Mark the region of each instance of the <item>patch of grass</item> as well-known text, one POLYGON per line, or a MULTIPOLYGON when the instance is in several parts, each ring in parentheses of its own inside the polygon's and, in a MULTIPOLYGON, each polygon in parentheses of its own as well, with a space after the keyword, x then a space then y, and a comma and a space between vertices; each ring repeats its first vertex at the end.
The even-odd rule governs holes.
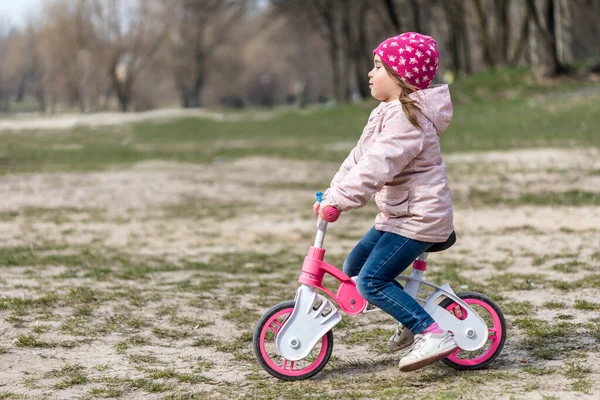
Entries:
POLYGON ((167 368, 165 369, 157 370, 145 371, 149 373, 148 377, 152 379, 166 379, 175 378, 179 376, 179 372, 178 374, 174 369, 167 368))
POLYGON ((108 317, 103 326, 99 329, 103 331, 107 331, 125 327, 137 330, 150 326, 150 323, 145 319, 131 314, 133 313, 120 313, 108 317))
POLYGON ((157 357, 150 354, 133 354, 127 356, 130 361, 135 364, 145 364, 158 365, 163 364, 157 357))
POLYGON ((558 314, 555 318, 555 319, 562 320, 571 320, 575 318, 576 317, 570 314, 558 314))
POLYGON ((128 349, 132 347, 141 346, 151 344, 150 340, 142 336, 137 335, 133 335, 126 339, 120 342, 115 345, 115 350, 119 353, 124 353, 128 349))
POLYGON ((181 316, 175 316, 170 319, 170 322, 180 326, 185 326, 190 327, 196 329, 212 325, 215 323, 209 320, 197 318, 181 316))
POLYGON ((240 335, 232 340, 223 342, 216 342, 216 349, 219 351, 229 353, 235 353, 246 347, 248 347, 252 341, 252 332, 245 332, 240 335))
POLYGON ((260 317, 260 316, 255 310, 247 308, 239 308, 231 311, 223 315, 223 319, 233 321, 236 325, 244 327, 251 325, 256 323, 260 317))
POLYGON ((591 302, 584 299, 577 299, 579 300, 575 300, 574 307, 575 308, 581 310, 583 310, 600 311, 600 303, 591 302))
POLYGON ((117 398, 122 396, 124 392, 124 391, 119 389, 106 387, 106 388, 97 387, 93 387, 90 391, 91 396, 95 397, 96 398, 117 398))
POLYGON ((565 290, 569 291, 574 289, 589 288, 595 288, 600 287, 600 274, 590 274, 576 281, 571 282, 561 281, 552 281, 552 286, 557 289, 565 290))
POLYGON ((530 317, 521 317, 514 321, 515 325, 526 331, 527 335, 542 338, 563 337, 570 333, 573 333, 575 328, 573 324, 566 322, 561 322, 556 324, 552 324, 546 321, 530 317))
POLYGON ((71 365, 66 365, 59 369, 55 369, 46 374, 46 377, 57 378, 63 378, 53 386, 56 389, 65 389, 77 385, 87 383, 88 379, 84 371, 85 369, 82 365, 78 364, 71 365))
POLYGON ((592 394, 592 390, 593 384, 591 380, 589 379, 579 379, 571 384, 571 389, 575 391, 580 392, 587 394, 592 394))
POLYGON ((509 273, 499 274, 488 279, 488 284, 507 290, 531 290, 546 283, 547 279, 543 275, 537 274, 525 274, 509 273))
POLYGON ((26 399, 27 397, 23 395, 22 395, 7 391, 0 391, 0 400, 9 399, 26 399))
POLYGON ((30 348, 45 348, 54 347, 51 343, 39 340, 36 336, 30 334, 26 335, 18 335, 14 342, 17 347, 30 348))
POLYGON ((104 364, 100 364, 95 366, 94 369, 100 372, 106 371, 110 369, 110 364, 108 363, 104 364))
POLYGON ((550 368, 528 366, 523 368, 523 371, 536 376, 548 375, 554 373, 554 371, 550 368))
POLYGON ((575 273, 580 271, 581 267, 585 268, 586 266, 587 265, 576 260, 572 260, 572 261, 561 263, 559 263, 552 265, 551 269, 552 269, 559 272, 568 273, 575 273))
POLYGON ((504 191, 484 190, 475 188, 471 188, 466 197, 459 192, 456 196, 456 200, 457 204, 480 206, 495 206, 499 205, 516 206, 530 205, 547 206, 595 206, 600 205, 600 193, 576 189, 559 192, 538 192, 522 193, 517 197, 510 197, 504 191))
POLYGON ((210 336, 206 336, 206 337, 199 338, 195 340, 192 344, 192 346, 199 347, 210 347, 218 345, 220 342, 210 336))
POLYGON ((37 325, 32 328, 32 332, 36 334, 41 334, 46 332, 50 330, 52 326, 44 324, 39 324, 41 325, 37 325))
POLYGON ((593 206, 600 205, 600 193, 587 191, 578 189, 573 189, 562 192, 553 192, 527 193, 521 194, 519 198, 515 201, 516 204, 531 205, 546 205, 569 206, 593 206))
POLYGON ((196 384, 201 383, 215 384, 216 383, 213 379, 205 377, 201 375, 193 374, 182 374, 178 376, 178 381, 182 383, 196 384))
POLYGON ((163 383, 154 381, 149 379, 133 379, 128 382, 134 388, 143 390, 150 393, 163 393, 174 388, 172 384, 163 383))
POLYGON ((514 315, 530 315, 535 312, 535 308, 530 301, 524 301, 520 302, 516 301, 505 303, 501 306, 505 314, 514 315))
POLYGON ((66 334, 77 336, 86 336, 95 335, 99 333, 90 323, 87 318, 75 317, 70 317, 63 322, 60 327, 60 331, 66 334))
POLYGON ((584 378, 589 374, 593 372, 592 368, 582 365, 572 364, 568 364, 566 369, 565 372, 565 376, 572 379, 580 379, 584 378))
POLYGON ((186 338, 190 336, 190 332, 183 330, 172 329, 155 327, 151 330, 156 336, 162 339, 173 339, 180 340, 186 338))
POLYGON ((549 309, 562 309, 566 308, 566 304, 564 302, 552 301, 547 301, 542 304, 542 307, 549 309))

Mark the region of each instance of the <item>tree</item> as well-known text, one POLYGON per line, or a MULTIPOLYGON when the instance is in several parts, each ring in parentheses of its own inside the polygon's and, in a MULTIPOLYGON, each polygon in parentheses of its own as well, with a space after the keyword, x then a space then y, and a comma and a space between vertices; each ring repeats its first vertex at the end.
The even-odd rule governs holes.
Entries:
POLYGON ((132 8, 128 8, 126 3, 121 0, 89 0, 93 2, 95 27, 98 34, 96 46, 104 61, 106 70, 114 91, 117 97, 121 111, 125 112, 129 110, 133 96, 133 87, 137 78, 142 71, 150 66, 153 59, 164 43, 167 36, 167 24, 162 17, 163 7, 168 7, 172 3, 164 2, 142 1, 132 8))
POLYGON ((174 3, 170 16, 172 23, 169 38, 169 45, 172 58, 171 66, 176 86, 180 93, 181 105, 186 108, 202 106, 201 93, 205 83, 209 62, 221 45, 226 42, 237 22, 245 14, 247 7, 247 2, 238 0, 181 0, 174 3))
POLYGON ((546 59, 546 63, 545 74, 548 76, 556 76, 569 71, 559 60, 557 48, 555 24, 554 0, 545 0, 545 13, 541 14, 536 7, 535 0, 527 0, 526 2, 528 10, 536 28, 540 32, 542 39, 543 47, 545 51, 546 59))

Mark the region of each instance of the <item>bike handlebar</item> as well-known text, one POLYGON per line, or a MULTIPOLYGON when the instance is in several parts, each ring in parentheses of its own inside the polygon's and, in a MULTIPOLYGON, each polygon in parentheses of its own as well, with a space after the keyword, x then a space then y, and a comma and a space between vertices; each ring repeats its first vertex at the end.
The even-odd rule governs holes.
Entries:
POLYGON ((340 215, 340 211, 335 207, 331 206, 326 206, 323 211, 322 216, 322 218, 326 221, 330 223, 336 222, 340 215))
MULTIPOLYGON (((335 207, 327 205, 324 209, 322 214, 322 218, 329 223, 330 223, 336 222, 340 215, 340 210, 335 207)), ((322 192, 317 192, 316 195, 317 200, 319 203, 323 200, 322 196, 322 192)), ((317 211, 319 211, 319 208, 317 208, 317 211)))

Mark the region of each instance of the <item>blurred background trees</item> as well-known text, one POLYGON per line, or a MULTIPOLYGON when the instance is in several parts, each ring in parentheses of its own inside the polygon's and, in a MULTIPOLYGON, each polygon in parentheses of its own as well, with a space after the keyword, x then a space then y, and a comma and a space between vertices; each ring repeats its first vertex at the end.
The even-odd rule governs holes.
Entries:
POLYGON ((447 81, 487 70, 517 67, 530 68, 544 78, 567 76, 581 78, 600 69, 600 0, 219 0, 48 0, 38 18, 31 18, 25 26, 12 26, 7 20, 0 20, 0 112, 36 109, 49 113, 62 111, 143 110, 159 107, 226 107, 265 106, 357 101, 369 96, 367 75, 372 63, 372 49, 385 38, 404 31, 418 31, 435 37, 439 43, 442 63, 437 79, 447 81))

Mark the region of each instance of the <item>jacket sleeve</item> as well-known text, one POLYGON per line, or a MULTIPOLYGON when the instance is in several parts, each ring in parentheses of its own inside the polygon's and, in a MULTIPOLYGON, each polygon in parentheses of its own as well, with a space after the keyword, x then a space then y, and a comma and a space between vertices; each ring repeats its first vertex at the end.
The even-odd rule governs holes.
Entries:
POLYGON ((359 145, 357 144, 351 151, 340 167, 338 171, 334 176, 331 182, 331 185, 337 185, 357 163, 358 159, 360 156, 359 145))
POLYGON ((424 143, 424 133, 419 129, 413 126, 402 113, 390 118, 385 124, 377 139, 340 181, 333 181, 328 193, 329 203, 343 211, 362 207, 379 190, 396 176, 422 151, 424 143))

